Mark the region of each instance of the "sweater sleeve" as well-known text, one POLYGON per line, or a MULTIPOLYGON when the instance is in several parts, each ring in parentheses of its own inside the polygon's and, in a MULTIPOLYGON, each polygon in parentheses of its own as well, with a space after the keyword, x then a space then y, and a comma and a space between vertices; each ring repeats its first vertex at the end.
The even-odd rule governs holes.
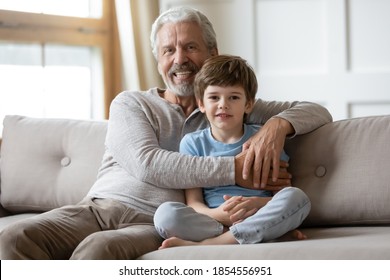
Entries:
POLYGON ((164 188, 180 189, 221 185, 228 185, 234 183, 234 157, 219 158, 209 157, 197 157, 181 154, 174 149, 174 142, 179 145, 182 123, 180 124, 174 119, 164 118, 170 114, 164 111, 164 106, 152 106, 144 100, 130 97, 131 93, 116 97, 110 108, 110 116, 106 141, 106 147, 116 163, 130 175, 141 181, 164 188))
POLYGON ((296 132, 293 136, 307 133, 312 131, 327 123, 332 122, 332 117, 326 108, 318 104, 307 102, 297 102, 299 101, 290 102, 266 101, 258 99, 251 114, 247 117, 247 122, 263 125, 268 120, 273 117, 280 117, 290 122, 296 132))

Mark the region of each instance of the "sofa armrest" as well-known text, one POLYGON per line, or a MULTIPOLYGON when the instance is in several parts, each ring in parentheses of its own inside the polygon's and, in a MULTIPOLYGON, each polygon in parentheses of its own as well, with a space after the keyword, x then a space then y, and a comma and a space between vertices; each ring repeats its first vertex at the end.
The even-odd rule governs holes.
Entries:
MULTIPOLYGON (((10 215, 10 213, 6 210, 5 210, 1 204, 0 202, 0 219, 2 217, 4 217, 10 215)), ((0 169, 0 200, 1 202, 1 167, 0 169)), ((0 155, 0 167, 1 165, 1 153, 0 155)), ((1 152, 1 148, 0 146, 0 150, 1 152)))
MULTIPOLYGON (((4 217, 10 215, 10 213, 9 212, 5 210, 1 204, 0 202, 0 219, 2 217, 4 217)), ((0 200, 1 202, 1 167, 0 169, 0 200)), ((0 139, 0 152, 1 150, 1 137, 0 139)), ((0 167, 1 165, 1 152, 0 154, 0 167)))

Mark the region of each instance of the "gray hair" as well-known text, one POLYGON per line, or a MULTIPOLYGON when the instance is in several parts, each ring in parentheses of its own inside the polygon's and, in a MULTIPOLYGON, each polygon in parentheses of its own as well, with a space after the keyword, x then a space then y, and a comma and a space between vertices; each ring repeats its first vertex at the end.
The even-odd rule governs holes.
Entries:
POLYGON ((166 11, 159 16, 155 21, 152 26, 151 34, 150 38, 151 42, 152 52, 155 58, 157 59, 157 44, 158 46, 157 37, 157 33, 164 24, 168 23, 193 22, 197 23, 200 27, 202 31, 204 40, 210 52, 213 48, 217 48, 216 34, 212 25, 208 18, 202 13, 194 8, 186 7, 175 7, 166 11))

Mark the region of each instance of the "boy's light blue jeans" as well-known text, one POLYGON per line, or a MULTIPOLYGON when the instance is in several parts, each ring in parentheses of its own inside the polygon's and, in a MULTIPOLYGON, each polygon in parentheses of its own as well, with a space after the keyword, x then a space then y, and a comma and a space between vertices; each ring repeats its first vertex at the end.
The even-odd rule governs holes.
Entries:
MULTIPOLYGON (((311 204, 309 199, 303 191, 294 187, 287 187, 278 192, 268 203, 254 214, 243 221, 230 227, 231 232, 237 241, 241 244, 249 244, 265 242, 278 238, 290 231, 299 227, 310 212, 311 204)), ((192 208, 180 202, 165 202, 159 206, 154 216, 154 224, 159 234, 166 239, 174 236, 185 240, 196 241, 200 241, 223 234, 223 225, 217 221, 206 215, 198 213, 192 208)))

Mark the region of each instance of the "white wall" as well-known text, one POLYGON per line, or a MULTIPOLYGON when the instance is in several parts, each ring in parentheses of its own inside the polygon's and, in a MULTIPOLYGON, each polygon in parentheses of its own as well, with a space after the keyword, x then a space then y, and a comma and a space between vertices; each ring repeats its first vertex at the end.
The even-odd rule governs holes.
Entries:
POLYGON ((211 0, 160 0, 161 8, 165 10, 172 6, 187 5, 203 11, 211 20, 217 33, 220 52, 239 55, 247 59, 256 70, 260 84, 259 97, 269 100, 305 100, 319 103, 328 108, 336 120, 347 118, 371 115, 390 114, 390 0, 211 0))

